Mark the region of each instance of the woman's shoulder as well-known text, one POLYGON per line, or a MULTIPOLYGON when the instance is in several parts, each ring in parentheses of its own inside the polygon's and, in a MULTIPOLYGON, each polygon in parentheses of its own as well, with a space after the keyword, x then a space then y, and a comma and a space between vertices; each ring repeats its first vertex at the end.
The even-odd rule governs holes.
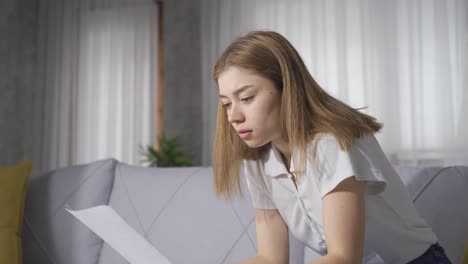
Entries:
POLYGON ((260 159, 243 159, 241 163, 241 167, 246 173, 250 174, 254 173, 255 174, 261 173, 262 169, 262 160, 260 159))
POLYGON ((332 133, 320 133, 315 135, 313 139, 308 143, 307 148, 308 152, 314 152, 318 151, 320 152, 333 150, 331 151, 337 151, 341 148, 340 147, 338 140, 332 133))
POLYGON ((242 168, 242 172, 246 178, 249 188, 252 186, 257 186, 257 189, 260 188, 263 190, 268 190, 271 186, 271 177, 268 177, 269 174, 265 168, 264 162, 260 159, 257 160, 253 159, 244 159, 241 164, 242 168))
POLYGON ((241 163, 241 167, 245 173, 249 174, 250 175, 265 175, 266 171, 266 167, 268 167, 267 163, 271 163, 272 156, 274 156, 272 147, 271 146, 267 148, 266 148, 264 152, 257 158, 259 159, 243 159, 241 163))
POLYGON ((241 163, 242 168, 246 169, 250 169, 258 167, 258 160, 252 159, 243 159, 241 163))
MULTIPOLYGON (((332 149, 336 150, 341 149, 339 141, 340 141, 334 134, 330 133, 319 133, 308 143, 308 148, 315 147, 317 147, 321 149, 332 149)), ((370 133, 371 134, 366 134, 360 137, 358 137, 354 138, 353 142, 350 147, 365 145, 374 144, 377 142, 375 138, 374 134, 370 133)))
POLYGON ((314 144, 334 144, 338 141, 335 135, 331 133, 317 133, 311 141, 310 143, 314 144))
POLYGON ((359 156, 363 155, 369 157, 374 155, 379 157, 381 156, 382 150, 378 142, 373 134, 367 134, 360 137, 354 139, 350 147, 346 149, 341 146, 336 136, 330 133, 323 133, 318 135, 311 141, 307 147, 307 151, 309 156, 317 158, 315 159, 319 161, 329 160, 328 162, 332 161, 341 156, 348 156, 352 157, 357 155, 359 156))

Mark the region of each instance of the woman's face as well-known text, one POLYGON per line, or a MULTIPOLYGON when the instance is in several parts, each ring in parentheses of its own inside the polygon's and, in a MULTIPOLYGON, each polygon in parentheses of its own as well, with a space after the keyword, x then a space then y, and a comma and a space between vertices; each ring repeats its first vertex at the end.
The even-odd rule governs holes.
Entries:
POLYGON ((281 94, 272 81, 251 71, 237 67, 231 66, 219 75, 218 79, 218 83, 220 95, 220 100, 227 114, 228 120, 240 137, 249 147, 256 148, 264 145, 272 141, 281 140, 281 125, 280 117, 281 103, 281 94))

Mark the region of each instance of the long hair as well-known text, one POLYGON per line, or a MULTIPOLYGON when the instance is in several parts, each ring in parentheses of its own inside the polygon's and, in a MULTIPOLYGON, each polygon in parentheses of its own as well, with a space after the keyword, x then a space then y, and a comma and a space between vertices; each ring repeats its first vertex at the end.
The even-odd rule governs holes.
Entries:
MULTIPOLYGON (((348 150, 352 144, 354 139, 361 136, 379 131, 382 126, 376 119, 354 109, 325 92, 312 77, 298 53, 288 40, 278 33, 270 31, 253 31, 244 36, 238 38, 230 44, 218 59, 214 68, 214 79, 217 84, 220 73, 232 66, 244 68, 271 80, 280 92, 281 96, 281 134, 287 140, 291 152, 297 151, 299 159, 294 161, 294 167, 305 172, 307 157, 307 144, 320 133, 329 133, 334 135, 343 150, 348 150)), ((240 139, 235 130, 228 121, 227 114, 220 101, 218 106, 216 130, 213 152, 213 166, 214 188, 217 197, 223 195, 228 200, 236 193, 242 193, 240 186, 240 164, 245 159, 259 160, 263 153, 269 148, 269 144, 258 148, 251 148, 240 139)))

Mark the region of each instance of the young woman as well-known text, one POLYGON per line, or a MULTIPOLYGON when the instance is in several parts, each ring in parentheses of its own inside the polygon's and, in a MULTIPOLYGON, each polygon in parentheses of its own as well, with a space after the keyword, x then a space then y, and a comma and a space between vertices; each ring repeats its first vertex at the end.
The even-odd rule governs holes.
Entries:
POLYGON ((386 158, 373 134, 379 131, 382 125, 373 118, 350 107, 329 95, 314 81, 296 50, 284 37, 277 33, 268 31, 256 31, 239 38, 230 45, 219 58, 214 69, 214 78, 218 85, 220 100, 218 111, 213 163, 215 191, 217 195, 229 198, 240 191, 240 171, 244 172, 255 210, 258 256, 241 263, 289 263, 288 229, 299 240, 322 255, 315 263, 361 263, 366 256, 377 254, 387 263, 450 263, 431 228, 418 214, 401 180, 386 158))

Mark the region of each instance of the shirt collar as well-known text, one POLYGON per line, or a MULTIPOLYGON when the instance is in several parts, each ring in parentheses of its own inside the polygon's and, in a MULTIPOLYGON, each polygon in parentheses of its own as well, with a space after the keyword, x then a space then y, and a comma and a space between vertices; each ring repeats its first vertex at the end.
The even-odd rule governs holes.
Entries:
MULTIPOLYGON (((289 174, 285 165, 281 157, 281 153, 275 148, 273 144, 270 144, 270 148, 267 152, 267 154, 265 158, 264 166, 264 170, 266 174, 272 177, 275 177, 280 175, 289 174)), ((290 172, 293 173, 295 172, 294 163, 294 157, 292 157, 291 160, 290 168, 290 172)))

